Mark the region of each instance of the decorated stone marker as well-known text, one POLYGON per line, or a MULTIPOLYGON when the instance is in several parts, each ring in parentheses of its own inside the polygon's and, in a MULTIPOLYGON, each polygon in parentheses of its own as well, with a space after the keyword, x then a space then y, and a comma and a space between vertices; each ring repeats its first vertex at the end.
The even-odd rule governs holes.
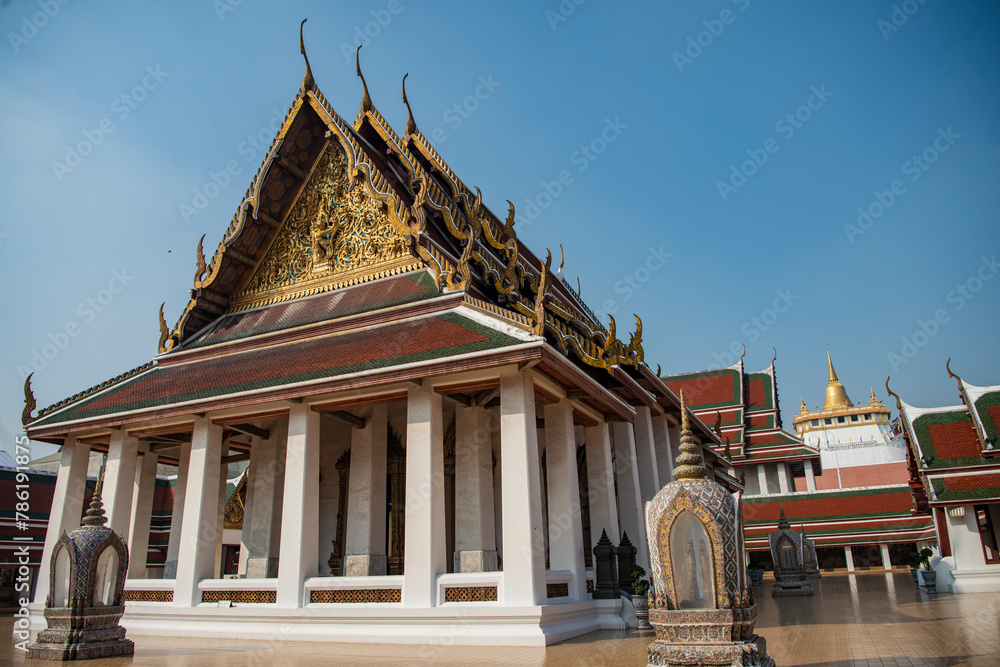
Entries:
POLYGON ((81 528, 62 536, 56 544, 51 557, 49 592, 43 614, 48 628, 39 633, 35 643, 28 647, 28 658, 50 660, 79 660, 128 655, 134 654, 134 642, 125 638, 125 630, 118 624, 124 612, 123 592, 128 562, 127 546, 122 538, 105 525, 106 519, 101 500, 103 470, 81 528))
MULTIPOLYGON (((813 596, 814 591, 807 578, 805 551, 810 548, 805 543, 804 536, 792 529, 781 504, 780 510, 778 530, 769 535, 769 545, 774 567, 775 584, 772 589, 772 596, 778 597, 793 596, 813 596)), ((812 558, 815 564, 815 552, 811 551, 812 558)))
POLYGON ((652 588, 650 594, 650 621, 658 637, 648 648, 648 666, 710 665, 739 665, 743 667, 774 667, 774 660, 767 655, 765 639, 753 633, 757 612, 752 589, 747 579, 742 542, 742 513, 738 501, 726 488, 709 479, 698 441, 691 431, 682 393, 682 429, 680 451, 673 475, 676 480, 664 486, 646 507, 646 526, 652 572, 652 588))

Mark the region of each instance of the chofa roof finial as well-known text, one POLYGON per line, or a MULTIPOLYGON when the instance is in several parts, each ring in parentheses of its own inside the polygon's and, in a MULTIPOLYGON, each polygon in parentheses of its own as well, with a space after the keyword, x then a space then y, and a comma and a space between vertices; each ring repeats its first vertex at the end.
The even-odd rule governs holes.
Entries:
POLYGON ((364 90, 361 106, 362 111, 366 112, 371 110, 373 108, 373 104, 369 94, 368 87, 360 67, 360 51, 363 45, 359 45, 356 52, 356 73, 361 79, 363 84, 364 90))
POLYGON ((406 126, 406 134, 414 134, 417 132, 417 128, 411 108, 406 95, 405 83, 408 73, 404 75, 402 82, 402 100, 407 107, 408 115, 406 126))
POLYGON ((31 386, 31 379, 34 373, 32 371, 26 378, 24 384, 24 398, 25 406, 22 413, 22 425, 26 426, 35 419, 31 414, 37 405, 31 386))
POLYGON ((302 88, 305 91, 309 91, 314 87, 315 83, 304 45, 303 32, 304 23, 308 20, 304 18, 300 24, 300 51, 305 60, 306 68, 306 72, 303 79, 302 88))

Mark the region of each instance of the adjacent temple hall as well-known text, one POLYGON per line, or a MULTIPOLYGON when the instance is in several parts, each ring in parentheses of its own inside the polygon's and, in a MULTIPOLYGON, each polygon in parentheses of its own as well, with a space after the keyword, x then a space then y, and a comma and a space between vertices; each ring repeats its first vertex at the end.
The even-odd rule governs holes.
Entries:
MULTIPOLYGON (((543 645, 599 629, 624 627, 621 599, 594 600, 591 549, 604 530, 616 543, 627 533, 641 565, 649 570, 643 507, 669 481, 680 438, 682 403, 644 361, 641 320, 626 336, 612 320, 606 328, 545 258, 532 253, 516 236, 513 209, 501 220, 456 176, 417 128, 411 111, 402 137, 392 130, 364 90, 360 112, 351 124, 332 109, 315 84, 306 59, 306 78, 215 254, 207 258, 200 243, 191 298, 171 329, 160 312, 159 353, 152 361, 36 413, 28 382, 24 423, 31 439, 61 445, 61 458, 34 605, 33 628, 40 628, 52 549, 62 534, 80 525, 90 452, 107 453, 102 495, 109 528, 125 538, 130 554, 123 624, 131 635, 266 637, 290 640, 428 642, 447 627, 456 643, 543 645), (165 567, 147 568, 146 555, 157 465, 177 466, 177 477, 165 567), (240 527, 237 577, 223 577, 223 533, 226 523, 240 527), (229 463, 249 461, 241 488, 225 503, 229 463)), ((690 415, 710 480, 733 492, 740 489, 712 431, 690 415)))

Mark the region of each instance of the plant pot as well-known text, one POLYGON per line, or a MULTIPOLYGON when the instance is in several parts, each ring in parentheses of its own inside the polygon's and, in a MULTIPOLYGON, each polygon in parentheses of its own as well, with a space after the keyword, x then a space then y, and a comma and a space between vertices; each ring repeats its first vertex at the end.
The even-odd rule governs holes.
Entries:
POLYGON ((918 589, 920 588, 919 568, 910 568, 910 572, 915 584, 915 588, 918 589))
POLYGON ((631 598, 638 623, 638 630, 648 630, 653 629, 649 621, 649 608, 648 597, 645 595, 638 595, 632 594, 631 598))
POLYGON ((936 571, 929 569, 924 569, 922 572, 924 581, 926 588, 926 592, 929 594, 937 594, 936 585, 936 571))

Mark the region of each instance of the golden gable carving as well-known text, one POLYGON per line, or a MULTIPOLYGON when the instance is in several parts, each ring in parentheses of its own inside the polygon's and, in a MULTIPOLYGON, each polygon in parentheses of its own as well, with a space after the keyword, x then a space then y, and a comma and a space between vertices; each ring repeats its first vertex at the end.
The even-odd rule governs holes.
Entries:
POLYGON ((321 292, 418 268, 422 263, 411 255, 406 240, 393 226, 383 204, 369 196, 360 182, 353 182, 347 170, 347 156, 338 144, 331 143, 320 158, 318 164, 271 245, 244 289, 231 300, 230 310, 234 311, 321 292))

